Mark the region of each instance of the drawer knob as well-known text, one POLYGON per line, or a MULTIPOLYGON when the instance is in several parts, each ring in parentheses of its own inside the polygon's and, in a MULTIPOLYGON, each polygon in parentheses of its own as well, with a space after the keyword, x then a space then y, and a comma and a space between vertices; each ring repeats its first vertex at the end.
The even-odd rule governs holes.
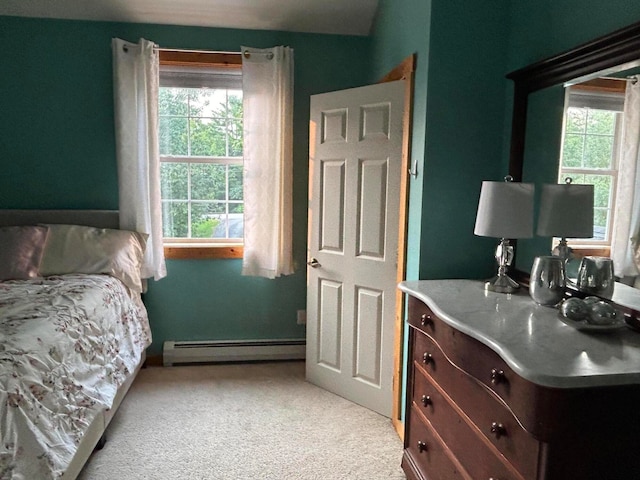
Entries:
POLYGON ((497 422, 493 422, 491 425, 491 432, 497 437, 495 438, 500 438, 501 436, 506 435, 506 429, 503 424, 497 422))
POLYGON ((433 357, 431 353, 425 352, 423 355, 423 363, 426 364, 433 363, 433 357))
POLYGON ((422 314, 421 319, 421 325, 425 326, 433 323, 432 320, 431 315, 424 313, 426 314, 422 314))
POLYGON ((432 402, 431 397, 427 395, 423 395, 421 399, 421 402, 425 407, 432 404, 432 402))
POLYGON ((421 453, 428 450, 427 445, 425 442, 419 440, 417 443, 418 449, 419 452, 421 453))
POLYGON ((500 369, 494 368, 491 371, 491 384, 496 385, 501 383, 505 383, 506 379, 504 371, 500 369))

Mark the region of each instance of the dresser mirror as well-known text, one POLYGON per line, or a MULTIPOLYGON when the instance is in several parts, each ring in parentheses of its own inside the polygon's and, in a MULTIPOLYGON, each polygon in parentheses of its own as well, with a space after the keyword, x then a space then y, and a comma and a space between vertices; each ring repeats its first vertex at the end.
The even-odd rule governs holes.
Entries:
MULTIPOLYGON (((602 77, 623 79, 629 75, 640 73, 640 23, 636 23, 568 51, 510 73, 506 77, 514 81, 514 93, 511 146, 509 164, 509 174, 517 181, 533 182, 537 185, 558 182, 558 168, 561 149, 566 88, 571 85, 583 84, 602 77)), ((528 276, 535 256, 549 254, 552 246, 549 237, 535 237, 531 239, 518 240, 515 267, 524 277, 528 276)), ((635 308, 639 303, 634 303, 628 307, 635 308)))

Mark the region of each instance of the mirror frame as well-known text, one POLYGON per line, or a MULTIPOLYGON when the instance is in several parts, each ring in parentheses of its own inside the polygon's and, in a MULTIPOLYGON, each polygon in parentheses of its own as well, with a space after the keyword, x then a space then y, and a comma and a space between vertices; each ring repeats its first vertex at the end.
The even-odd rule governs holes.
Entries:
POLYGON ((640 22, 638 22, 554 56, 509 73, 506 77, 514 81, 514 96, 509 167, 509 173, 515 181, 522 181, 525 145, 525 139, 528 99, 529 94, 541 89, 591 75, 621 65, 632 63, 637 64, 640 57, 640 22))

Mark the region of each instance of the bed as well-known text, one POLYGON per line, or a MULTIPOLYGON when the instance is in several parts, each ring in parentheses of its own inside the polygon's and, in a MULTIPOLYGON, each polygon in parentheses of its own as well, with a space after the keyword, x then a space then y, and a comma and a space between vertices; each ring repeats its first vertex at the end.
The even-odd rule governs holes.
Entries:
POLYGON ((146 311, 142 302, 139 268, 147 236, 118 229, 118 211, 72 210, 0 210, 0 479, 24 480, 37 479, 75 479, 95 448, 103 444, 107 427, 145 360, 145 350, 152 340, 146 311))

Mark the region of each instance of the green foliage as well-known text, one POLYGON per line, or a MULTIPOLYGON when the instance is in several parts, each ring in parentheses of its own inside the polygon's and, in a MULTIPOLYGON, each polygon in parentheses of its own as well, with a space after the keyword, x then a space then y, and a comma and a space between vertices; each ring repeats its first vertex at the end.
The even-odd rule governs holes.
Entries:
POLYGON ((567 110, 566 131, 563 148, 562 166, 566 168, 611 168, 612 161, 615 127, 615 112, 602 110, 572 107, 567 110))
POLYGON ((215 219, 206 219, 194 225, 192 235, 195 238, 212 238, 214 230, 220 222, 219 220, 215 219))

